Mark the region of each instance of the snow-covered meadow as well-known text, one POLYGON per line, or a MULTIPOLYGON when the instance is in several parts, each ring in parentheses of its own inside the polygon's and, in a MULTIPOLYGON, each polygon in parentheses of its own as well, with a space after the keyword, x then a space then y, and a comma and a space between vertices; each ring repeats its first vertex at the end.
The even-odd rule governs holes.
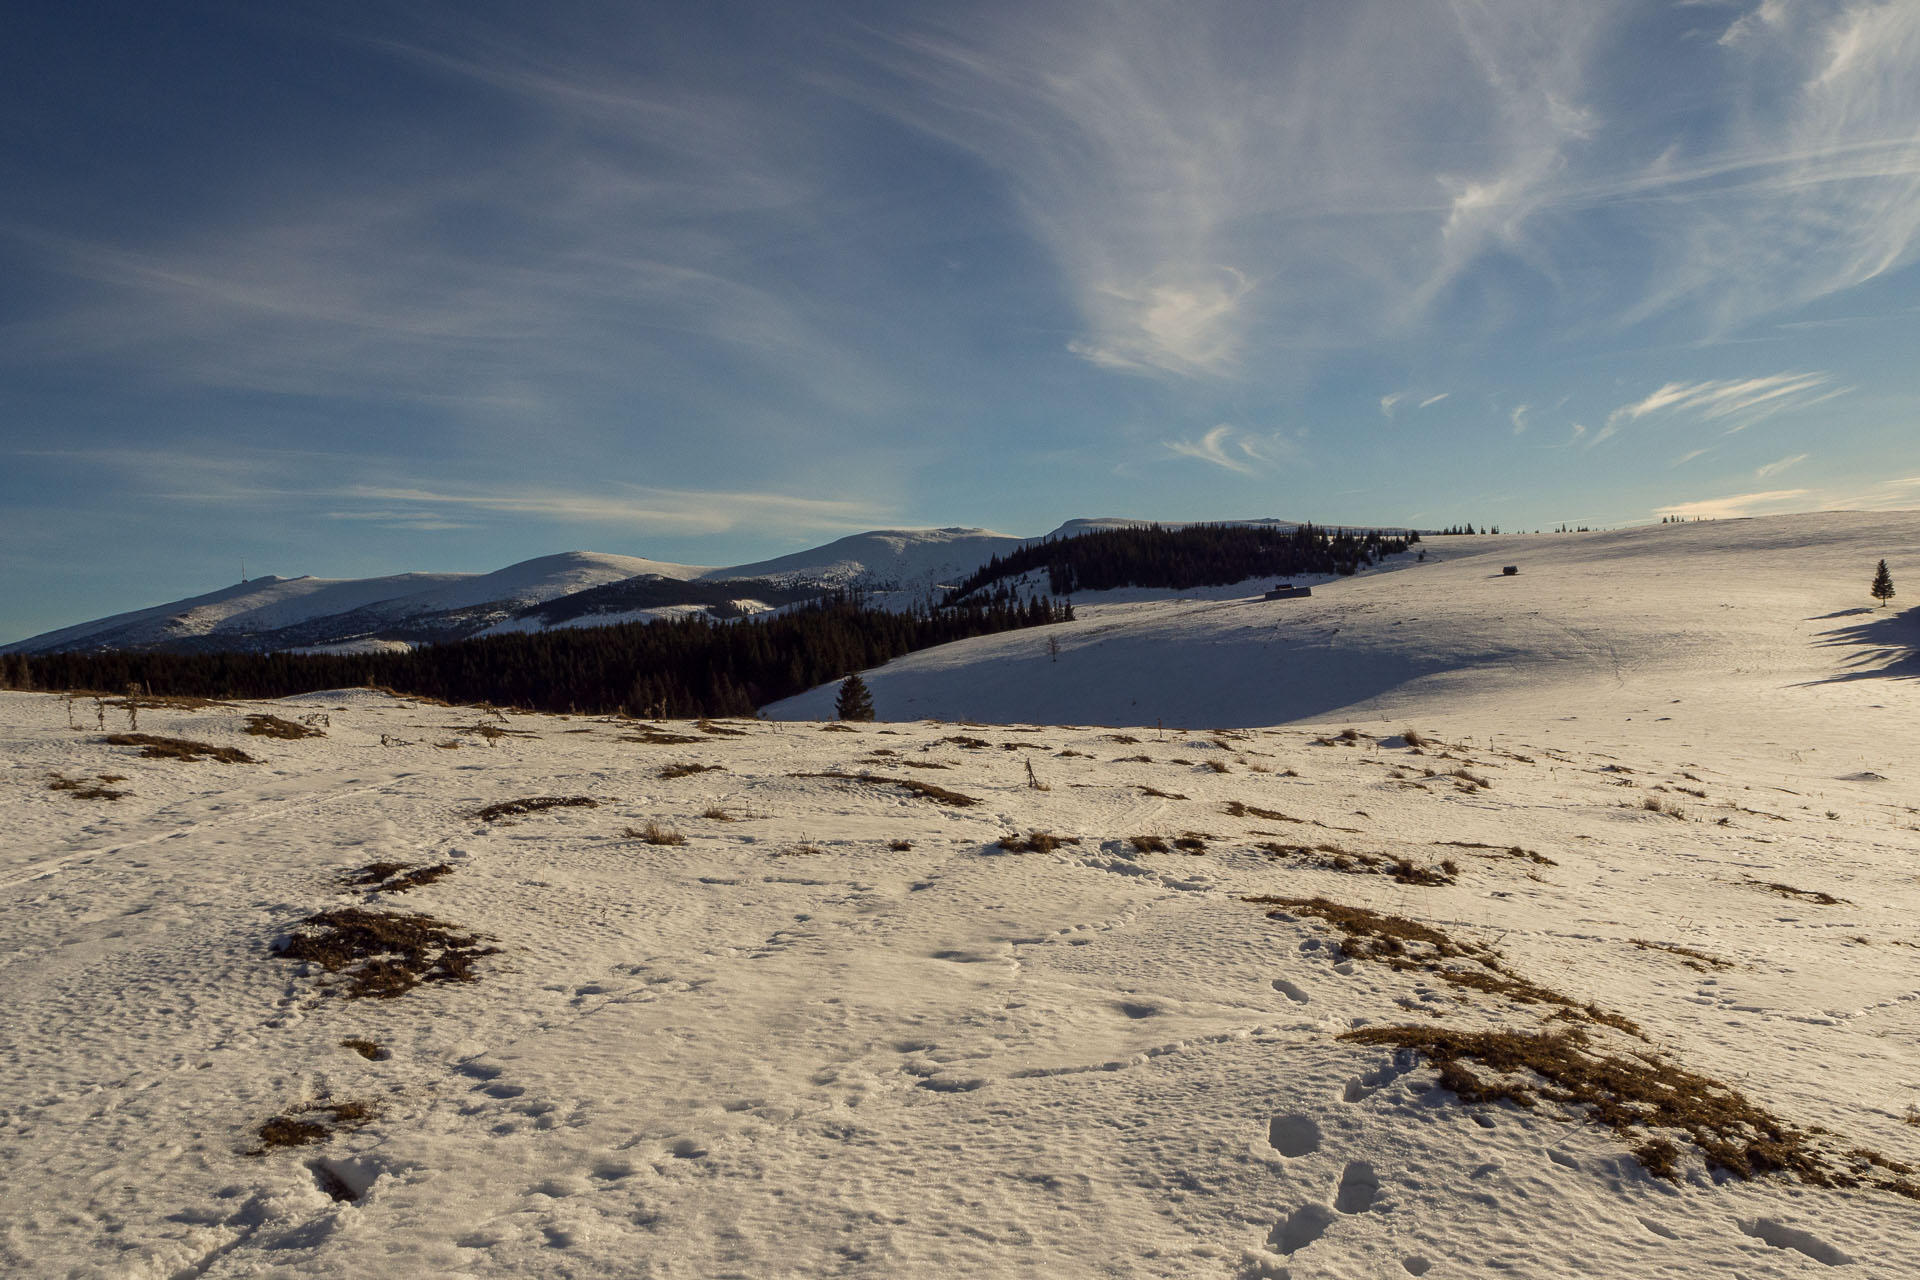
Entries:
POLYGON ((1316 587, 1312 600, 1087 601, 1053 656, 1032 631, 916 654, 869 676, 882 716, 946 716, 844 727, 804 720, 688 724, 492 714, 351 690, 263 704, 139 708, 138 732, 242 750, 254 763, 142 755, 123 707, 0 693, 0 1067, 0 1270, 30 1276, 1692 1276, 1905 1275, 1920 1244, 1920 1203, 1889 1188, 1920 1155, 1920 746, 1911 619, 1865 598, 1873 560, 1920 544, 1917 516, 1812 516, 1560 538, 1432 539, 1429 560, 1316 587), (1736 1088, 1852 1187, 1729 1177, 1679 1140, 1673 1180, 1652 1176, 1586 1106, 1461 1100, 1423 1054, 1363 1039, 1388 1027, 1457 1032, 1571 1030, 1599 1057, 1661 1064, 1736 1088), (349 909, 428 915, 470 938, 472 982, 426 982, 391 998, 347 998, 351 977, 273 954, 310 916, 349 909), (1337 925, 1392 919, 1442 938, 1390 952, 1337 925), (286 740, 245 732, 257 714, 321 730, 286 740), (482 817, 483 808, 536 797, 592 801, 482 817), (442 874, 402 895, 409 868, 442 874))

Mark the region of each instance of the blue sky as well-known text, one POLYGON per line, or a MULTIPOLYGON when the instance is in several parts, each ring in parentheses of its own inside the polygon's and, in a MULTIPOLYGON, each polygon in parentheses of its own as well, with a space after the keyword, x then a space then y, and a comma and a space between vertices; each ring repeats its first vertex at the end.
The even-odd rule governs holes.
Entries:
POLYGON ((1820 508, 1919 506, 1920 7, 1909 0, 1368 0, 987 3, 113 4, 78 1, 13 12, 0 59, 0 641, 265 573, 359 576, 416 569, 483 569, 571 547, 702 563, 742 563, 872 527, 963 524, 1031 534, 1092 514, 1545 527, 1820 508))

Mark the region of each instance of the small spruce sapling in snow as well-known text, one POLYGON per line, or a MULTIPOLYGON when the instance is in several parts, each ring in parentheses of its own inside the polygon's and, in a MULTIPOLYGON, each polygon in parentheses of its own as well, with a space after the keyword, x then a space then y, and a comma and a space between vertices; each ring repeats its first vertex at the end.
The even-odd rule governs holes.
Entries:
POLYGON ((1893 583, 1886 561, 1882 559, 1879 563, 1870 588, 1871 595, 1881 602, 1881 607, 1885 607, 1886 602, 1895 595, 1893 583))
POLYGON ((835 717, 842 721, 874 721, 875 709, 867 686, 858 674, 851 674, 842 682, 835 704, 835 717))

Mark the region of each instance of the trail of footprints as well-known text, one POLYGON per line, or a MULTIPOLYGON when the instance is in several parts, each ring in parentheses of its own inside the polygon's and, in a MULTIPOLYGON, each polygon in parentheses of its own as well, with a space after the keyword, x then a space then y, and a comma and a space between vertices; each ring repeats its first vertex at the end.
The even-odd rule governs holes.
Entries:
MULTIPOLYGON (((1304 1203, 1275 1225, 1268 1237, 1268 1245, 1281 1254, 1291 1255, 1318 1241, 1339 1218, 1373 1211, 1380 1192, 1380 1178, 1373 1165, 1365 1160, 1348 1160, 1334 1188, 1331 1205, 1319 1201, 1304 1203)), ((1268 1143, 1286 1160, 1295 1160, 1320 1152, 1324 1136, 1318 1122, 1310 1115, 1296 1113, 1274 1116, 1269 1123, 1268 1143)), ((1431 1265, 1425 1258, 1409 1257, 1401 1261, 1408 1274, 1423 1275, 1431 1265)))

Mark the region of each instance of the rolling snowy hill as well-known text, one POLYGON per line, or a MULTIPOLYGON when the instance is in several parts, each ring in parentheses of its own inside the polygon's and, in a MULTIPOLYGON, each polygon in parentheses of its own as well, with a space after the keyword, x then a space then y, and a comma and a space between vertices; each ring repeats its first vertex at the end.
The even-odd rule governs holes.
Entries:
POLYGON ((1049 724, 656 722, 488 714, 347 690, 258 705, 140 706, 135 740, 127 707, 0 692, 0 1171, 0 1271, 53 1276, 736 1276, 1597 1277, 1903 1275, 1920 1247, 1920 969, 1920 716, 1914 611, 1869 608, 1864 588, 1879 554, 1908 582, 1920 515, 1794 517, 1567 538, 1435 539, 1427 563, 1318 586, 1311 600, 1109 601, 1068 627, 1057 664, 1027 634, 913 656, 871 675, 883 715, 916 696, 950 713, 1049 724), (1275 726, 1094 729, 1124 703, 1173 724, 1275 726), (348 926, 372 918, 388 941, 357 949, 348 926), (167 739, 250 757, 223 763, 167 739))
POLYGON ((273 650, 337 651, 449 640, 492 632, 600 625, 701 611, 732 617, 834 590, 859 587, 883 604, 902 605, 930 600, 938 587, 1025 541, 979 529, 874 531, 757 564, 715 568, 588 552, 571 552, 531 559, 488 574, 407 574, 375 579, 259 578, 198 597, 99 619, 1 646, 0 652, 43 653, 80 649, 273 650), (551 606, 574 596, 586 597, 569 609, 551 606))

